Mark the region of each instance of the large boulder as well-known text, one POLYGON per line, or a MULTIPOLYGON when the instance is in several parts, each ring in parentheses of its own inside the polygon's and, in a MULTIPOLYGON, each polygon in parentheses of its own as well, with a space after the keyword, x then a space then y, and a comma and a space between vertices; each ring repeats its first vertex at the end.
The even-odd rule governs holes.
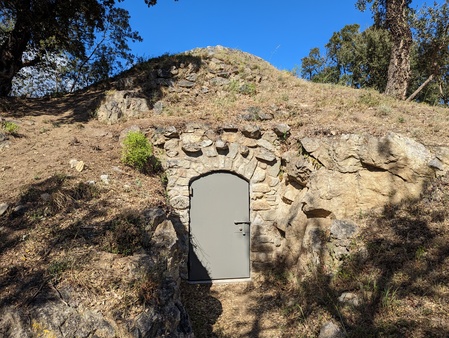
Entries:
POLYGON ((97 116, 98 120, 109 124, 113 124, 123 119, 140 116, 144 113, 150 111, 146 99, 142 97, 138 97, 136 92, 124 90, 122 91, 118 91, 114 90, 106 93, 105 97, 97 111, 97 116))
POLYGON ((307 186, 308 190, 303 200, 304 204, 303 211, 310 217, 326 217, 330 215, 337 218, 345 218, 369 209, 383 206, 389 203, 397 203, 405 199, 418 198, 426 182, 436 174, 429 164, 432 158, 431 152, 421 144, 408 138, 392 133, 380 138, 367 135, 344 135, 339 138, 309 139, 300 140, 304 149, 323 166, 318 170, 311 173, 307 186))

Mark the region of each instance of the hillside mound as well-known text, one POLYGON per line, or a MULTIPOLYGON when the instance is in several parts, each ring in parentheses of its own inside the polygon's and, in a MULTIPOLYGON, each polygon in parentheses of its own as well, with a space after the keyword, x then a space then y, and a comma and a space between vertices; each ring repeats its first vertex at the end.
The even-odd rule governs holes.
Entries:
MULTIPOLYGON (((176 317, 187 337, 189 330, 182 305, 177 303, 178 295, 170 288, 172 275, 160 267, 169 264, 167 257, 158 257, 142 269, 137 269, 139 259, 150 255, 158 227, 171 217, 171 209, 167 202, 164 172, 145 175, 123 165, 120 159, 124 132, 136 125, 155 143, 155 157, 163 150, 157 148, 157 131, 162 127, 174 126, 181 131, 189 123, 201 123, 218 130, 227 124, 241 125, 256 124, 262 127, 281 122, 291 126, 291 136, 284 146, 289 147, 305 136, 334 137, 342 134, 361 133, 382 136, 391 131, 410 137, 432 148, 449 144, 449 111, 444 108, 397 101, 373 91, 306 82, 285 71, 280 71, 261 59, 243 52, 218 46, 198 49, 176 55, 166 55, 138 65, 109 81, 70 95, 35 99, 17 98, 1 99, 1 125, 17 125, 17 130, 0 129, 0 255, 0 312, 6 310, 12 324, 26 314, 27 309, 36 310, 36 304, 55 301, 66 316, 52 317, 46 313, 39 314, 67 334, 81 334, 66 324, 67 319, 84 324, 84 335, 111 336, 111 332, 125 336, 142 329, 149 322, 163 323, 158 314, 177 308, 176 317), (154 218, 162 210, 164 217, 154 218), (10 309, 20 309, 20 314, 10 309)), ((41 335, 49 328, 36 321, 23 331, 41 335)), ((431 198, 426 203, 426 209, 441 210, 441 197, 433 207, 431 198)), ((299 314, 289 308, 287 320, 299 314)), ((165 324, 160 324, 148 332, 159 332, 165 324)), ((14 331, 3 324, 5 336, 14 331)), ((177 220, 171 220, 175 229, 177 220)))

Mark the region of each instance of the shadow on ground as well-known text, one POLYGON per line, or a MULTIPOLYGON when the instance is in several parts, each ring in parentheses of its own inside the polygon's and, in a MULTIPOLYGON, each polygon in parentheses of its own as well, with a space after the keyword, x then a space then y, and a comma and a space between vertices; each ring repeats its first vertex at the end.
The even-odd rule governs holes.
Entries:
MULTIPOLYGON (((290 335, 318 335, 321 323, 319 317, 328 318, 341 326, 348 337, 449 337, 449 316, 445 309, 449 304, 449 211, 446 206, 449 201, 449 175, 428 184, 420 200, 406 201, 398 205, 387 205, 381 214, 366 215, 366 225, 359 237, 359 244, 364 244, 342 260, 340 268, 332 274, 324 263, 316 267, 314 273, 302 278, 297 286, 286 290, 288 301, 283 304, 283 310, 288 321, 284 332, 286 337, 290 335), (352 300, 342 301, 341 295, 347 293, 355 296, 352 300)), ((267 281, 281 290, 283 285, 290 285, 290 280, 299 277, 290 275, 288 268, 277 262, 272 268, 277 274, 267 273, 267 281)), ((322 246, 322 258, 325 254, 326 246, 322 246)))
MULTIPOLYGON (((180 249, 184 244, 178 242, 186 237, 176 215, 171 215, 171 223, 160 228, 158 224, 166 224, 166 211, 153 206, 140 210, 117 210, 117 205, 102 196, 103 190, 95 185, 74 181, 69 177, 57 175, 29 186, 12 205, 0 218, 0 257, 0 313, 6 312, 9 317, 0 319, 8 321, 12 309, 17 309, 26 316, 30 310, 30 321, 47 310, 53 312, 48 320, 49 329, 58 330, 55 323, 65 327, 65 321, 71 325, 79 324, 96 316, 94 311, 108 311, 116 323, 121 323, 131 331, 139 330, 145 336, 145 329, 163 335, 167 328, 164 321, 171 314, 166 312, 177 308, 181 317, 179 327, 188 333, 190 329, 182 304, 177 303, 176 281, 173 277, 179 264, 180 249), (86 314, 76 318, 78 307, 86 309, 86 314), (175 272, 168 270, 168 258, 174 265, 175 272), (107 308, 109 300, 114 308, 107 308)), ((91 325, 93 329, 106 321, 97 318, 91 325)), ((0 333, 8 335, 12 327, 2 327, 0 333)), ((25 324, 26 330, 39 330, 30 323, 25 324)))
MULTIPOLYGON (((256 287, 254 283, 248 283, 247 288, 241 288, 239 292, 248 296, 248 303, 256 304, 247 308, 253 321, 247 323, 249 330, 245 337, 263 337, 263 316, 273 312, 281 313, 283 321, 278 324, 282 337, 318 337, 322 325, 330 320, 339 325, 348 337, 449 337, 449 315, 446 310, 449 305, 449 208, 449 176, 445 175, 428 184, 419 200, 403 202, 399 205, 387 205, 382 213, 366 215, 362 221, 367 224, 361 232, 353 253, 342 260, 338 269, 331 274, 327 265, 321 264, 312 273, 299 275, 296 268, 278 261, 261 271, 264 282, 256 287), (351 295, 349 301, 342 301, 341 295, 345 293, 351 295)), ((210 285, 185 285, 182 290, 185 304, 193 322, 194 332, 201 337, 230 337, 234 336, 214 325, 223 306, 211 290, 210 285)), ((327 249, 325 244, 322 248, 323 258, 327 249)), ((240 295, 234 294, 235 299, 240 295)))

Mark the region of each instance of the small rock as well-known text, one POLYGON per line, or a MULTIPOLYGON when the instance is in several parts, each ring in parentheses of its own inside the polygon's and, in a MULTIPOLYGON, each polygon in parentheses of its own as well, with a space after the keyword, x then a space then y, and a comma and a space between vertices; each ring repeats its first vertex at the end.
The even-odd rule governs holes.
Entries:
POLYGON ((186 143, 182 145, 182 150, 187 153, 197 153, 201 151, 201 145, 197 143, 186 143))
POLYGON ((222 77, 215 77, 210 80, 210 83, 215 86, 221 86, 229 84, 230 80, 222 77))
POLYGON ((360 299, 357 294, 349 292, 344 292, 338 299, 340 302, 349 304, 355 306, 359 306, 361 303, 360 299))
POLYGON ((278 142, 278 137, 274 131, 270 130, 269 130, 265 132, 262 137, 263 139, 273 144, 279 143, 278 142))
POLYGON ((266 149, 270 151, 275 151, 275 149, 274 145, 270 142, 264 139, 261 139, 257 141, 257 145, 266 149))
POLYGON ((185 78, 187 81, 194 82, 197 80, 198 76, 196 73, 194 73, 187 75, 185 78))
POLYGON ((260 160, 263 161, 268 162, 270 163, 275 161, 276 159, 276 157, 273 152, 270 151, 264 148, 260 148, 258 152, 256 153, 255 157, 260 160))
POLYGON ((334 221, 333 219, 330 229, 331 238, 343 240, 346 239, 353 238, 359 230, 359 227, 354 223, 350 221, 346 220, 341 220, 335 219, 334 221))
POLYGON ((91 185, 95 185, 96 182, 94 180, 90 180, 86 182, 86 184, 91 185))
POLYGON ((204 129, 205 126, 203 124, 195 122, 190 122, 185 125, 185 132, 191 133, 197 131, 195 130, 200 130, 204 129))
POLYGON ((171 139, 164 143, 164 149, 167 151, 175 151, 179 145, 179 140, 177 139, 171 139))
POLYGON ((72 141, 69 141, 69 145, 73 146, 81 143, 80 142, 76 137, 74 137, 70 140, 72 141))
POLYGON ((240 148, 240 153, 243 157, 247 157, 249 154, 249 148, 246 146, 242 145, 240 148))
POLYGON ((100 174, 100 178, 102 181, 103 182, 106 184, 109 184, 109 175, 105 174, 101 175, 100 174))
POLYGON ((177 127, 171 126, 164 128, 164 133, 163 133, 165 137, 170 138, 177 138, 179 137, 179 133, 176 128, 177 127))
POLYGON ((212 147, 207 147, 202 149, 204 155, 208 157, 216 157, 218 154, 216 148, 212 147))
POLYGON ((274 114, 261 112, 257 114, 259 120, 265 121, 267 120, 271 120, 275 117, 272 115, 274 114))
POLYGON ((224 142, 224 141, 220 139, 216 141, 215 144, 216 149, 219 150, 223 151, 224 150, 228 150, 228 146, 227 142, 224 142))
POLYGON ((273 128, 273 130, 279 138, 280 137, 285 137, 289 136, 291 128, 286 124, 276 124, 273 128))
POLYGON ((165 143, 166 140, 164 136, 159 133, 156 133, 152 135, 151 140, 152 144, 157 147, 162 147, 165 143))
POLYGON ((164 105, 162 101, 156 101, 158 102, 154 103, 153 108, 153 112, 158 115, 162 114, 163 112, 164 105))
POLYGON ((444 171, 444 164, 437 158, 433 158, 428 164, 428 166, 432 168, 440 171, 444 171))
POLYGON ((78 172, 82 172, 83 171, 85 167, 85 163, 82 161, 78 161, 78 162, 75 167, 75 168, 78 172))
POLYGON ((260 138, 262 134, 260 129, 258 126, 252 125, 248 125, 242 128, 242 134, 246 137, 255 139, 259 139, 260 138))
POLYGON ((236 132, 238 131, 238 127, 232 124, 227 124, 223 125, 221 129, 226 132, 236 132))
POLYGON ((9 206, 7 203, 0 203, 0 216, 2 216, 7 210, 9 206))
POLYGON ((255 121, 257 120, 257 116, 256 114, 248 113, 246 114, 242 114, 241 117, 244 121, 255 121))
POLYGON ((211 146, 213 143, 213 141, 209 139, 208 139, 201 141, 200 146, 203 148, 211 146))
POLYGON ((173 75, 177 75, 179 74, 179 70, 175 67, 177 66, 172 66, 171 70, 170 71, 171 74, 173 75))
POLYGON ((17 206, 13 208, 13 212, 15 213, 19 213, 25 210, 25 206, 23 205, 17 205, 17 206))
POLYGON ((298 195, 298 189, 293 188, 290 184, 286 189, 286 190, 282 198, 284 198, 282 199, 288 203, 286 204, 290 204, 295 201, 295 200, 298 195))
POLYGON ((75 168, 77 165, 79 161, 75 159, 71 159, 69 162, 70 166, 70 168, 75 168))
POLYGON ((180 210, 186 209, 188 208, 190 204, 190 200, 188 197, 182 196, 176 196, 170 200, 170 205, 174 208, 180 210))
POLYGON ((148 230, 153 230, 161 223, 166 219, 166 215, 163 209, 159 208, 149 208, 145 210, 144 209, 143 214, 146 225, 145 229, 148 230))
POLYGON ((306 186, 310 179, 311 173, 315 171, 313 164, 305 158, 294 153, 284 154, 288 157, 286 160, 287 164, 285 170, 285 171, 290 179, 298 183, 303 186, 306 186))
POLYGON ((169 157, 175 157, 180 153, 176 150, 168 150, 167 152, 166 150, 166 155, 169 157))
POLYGON ((330 321, 329 321, 322 326, 320 330, 319 338, 343 338, 346 336, 345 335, 341 328, 336 324, 330 321))
POLYGON ((186 80, 179 80, 178 82, 178 86, 181 87, 186 88, 190 88, 194 86, 195 84, 195 82, 193 82, 186 80))
POLYGON ((252 203, 252 209, 255 211, 270 210, 271 208, 271 207, 265 200, 261 200, 259 199, 253 202, 252 203))
POLYGON ((112 170, 114 170, 114 171, 122 174, 126 172, 124 171, 119 167, 117 166, 112 166, 112 170))

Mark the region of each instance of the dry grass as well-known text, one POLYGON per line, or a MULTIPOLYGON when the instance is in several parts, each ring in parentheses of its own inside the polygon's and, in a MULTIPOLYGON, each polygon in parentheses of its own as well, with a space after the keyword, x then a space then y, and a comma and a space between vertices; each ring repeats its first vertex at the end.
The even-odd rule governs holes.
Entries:
MULTIPOLYGON (((50 288, 70 291, 64 295, 64 300, 73 306, 79 306, 99 311, 110 317, 118 319, 129 319, 141 312, 154 296, 151 284, 157 284, 157 270, 152 278, 146 275, 130 277, 128 270, 129 263, 125 256, 147 249, 149 234, 143 231, 144 224, 141 215, 146 206, 145 200, 123 191, 118 197, 114 187, 86 184, 62 175, 56 175, 29 186, 23 191, 14 205, 22 205, 23 209, 17 212, 10 210, 0 220, 0 228, 2 240, 0 247, 1 258, 0 263, 1 307, 12 305, 20 307, 26 306, 50 288), (48 199, 42 200, 42 194, 48 194, 48 199)), ((142 184, 154 185, 149 176, 142 184)))

